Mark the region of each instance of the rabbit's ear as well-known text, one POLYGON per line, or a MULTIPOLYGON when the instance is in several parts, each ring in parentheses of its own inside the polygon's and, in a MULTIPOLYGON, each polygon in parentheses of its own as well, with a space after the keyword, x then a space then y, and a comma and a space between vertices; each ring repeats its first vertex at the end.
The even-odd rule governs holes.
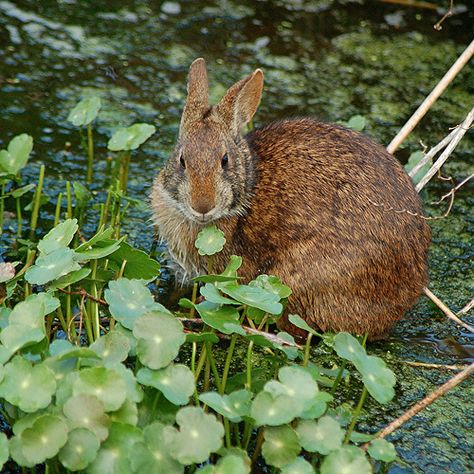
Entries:
POLYGON ((243 126, 249 122, 253 117, 259 104, 263 88, 263 70, 257 69, 250 75, 235 84, 229 89, 216 107, 216 109, 219 115, 229 127, 232 133, 237 134, 243 126))
POLYGON ((208 90, 208 80, 205 60, 202 58, 198 58, 191 64, 188 76, 187 91, 187 97, 181 120, 181 130, 195 121, 200 120, 209 109, 208 90))

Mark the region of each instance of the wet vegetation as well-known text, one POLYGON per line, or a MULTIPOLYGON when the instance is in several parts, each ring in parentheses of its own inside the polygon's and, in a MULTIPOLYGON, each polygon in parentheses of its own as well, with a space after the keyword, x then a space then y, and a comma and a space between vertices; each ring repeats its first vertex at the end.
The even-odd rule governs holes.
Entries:
MULTIPOLYGON (((237 276, 241 258, 234 255, 222 275, 212 274, 212 256, 226 244, 217 228, 204 229, 195 244, 208 263, 208 274, 197 279, 193 292, 173 307, 168 301, 171 281, 155 241, 145 198, 152 180, 174 142, 184 97, 185 71, 195 56, 211 57, 215 98, 236 78, 258 66, 265 70, 266 89, 257 122, 297 114, 320 116, 366 132, 387 144, 416 105, 431 89, 464 47, 473 12, 460 11, 435 35, 430 28, 440 17, 435 11, 382 5, 372 12, 350 2, 167 2, 152 7, 146 2, 124 2, 120 11, 103 1, 97 7, 53 2, 1 1, 0 6, 0 102, 3 117, 0 133, 0 324, 0 396, 4 427, 0 440, 0 461, 7 472, 42 465, 47 472, 86 470, 93 472, 248 472, 252 463, 254 471, 309 472, 467 472, 472 461, 468 434, 471 400, 460 386, 386 440, 372 440, 377 431, 449 377, 444 370, 411 366, 406 362, 461 365, 472 359, 472 339, 425 299, 395 328, 390 340, 370 345, 348 334, 318 335, 295 314, 291 320, 309 334, 306 344, 298 345, 287 333, 277 333, 274 324, 292 290, 273 277, 264 275, 244 286, 237 276)), ((459 190, 447 218, 430 221, 434 237, 430 257, 430 287, 457 312, 472 298, 473 248, 472 186, 459 190)), ((472 100, 474 73, 467 67, 396 155, 410 167, 421 157, 419 139, 432 146, 463 118, 472 100)), ((473 172, 472 136, 469 132, 443 171, 452 181, 438 181, 423 192, 427 215, 440 217, 446 209, 445 201, 435 204, 451 187, 473 172)))

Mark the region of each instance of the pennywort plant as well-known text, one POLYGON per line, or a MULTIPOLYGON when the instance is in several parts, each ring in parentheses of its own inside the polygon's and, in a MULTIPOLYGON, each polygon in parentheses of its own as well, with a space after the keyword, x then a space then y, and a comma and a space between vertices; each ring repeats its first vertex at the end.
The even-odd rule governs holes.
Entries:
MULTIPOLYGON (((393 398, 394 375, 380 358, 368 354, 358 339, 346 333, 323 337, 322 342, 356 370, 344 369, 344 377, 362 381, 361 402, 345 418, 340 416, 341 404, 330 392, 339 375, 318 365, 306 347, 300 347, 288 333, 266 333, 262 328, 279 318, 292 291, 273 276, 263 275, 244 285, 237 274, 243 259, 233 255, 223 273, 198 276, 200 298, 180 300, 181 311, 171 311, 156 301, 147 284, 159 276, 159 265, 144 253, 129 246, 122 238, 114 240, 112 228, 102 228, 86 242, 74 246, 79 222, 68 218, 49 231, 37 244, 37 258, 18 278, 2 263, 3 284, 9 290, 0 311, 0 397, 3 415, 13 431, 0 437, 0 462, 13 462, 26 469, 43 463, 51 471, 129 472, 250 472, 252 464, 264 463, 282 472, 369 473, 376 467, 397 457, 393 445, 380 439, 371 442, 367 453, 357 445, 373 438, 353 431, 364 400, 369 395, 382 404, 393 398), (232 365, 237 346, 246 356, 236 371, 232 365), (257 355, 269 369, 258 371, 253 364, 257 355), (33 292, 20 301, 23 283, 33 292)), ((195 244, 203 258, 211 258, 226 242, 221 231, 213 227, 201 231, 195 244)), ((295 314, 290 319, 303 330, 314 331, 295 314)))

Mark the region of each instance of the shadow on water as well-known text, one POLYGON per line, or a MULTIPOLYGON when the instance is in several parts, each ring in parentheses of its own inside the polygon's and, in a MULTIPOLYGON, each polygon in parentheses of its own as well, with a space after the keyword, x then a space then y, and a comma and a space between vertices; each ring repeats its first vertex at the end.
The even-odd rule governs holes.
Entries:
MULTIPOLYGON (((292 115, 314 115, 326 120, 345 120, 357 113, 368 119, 367 133, 387 144, 418 103, 427 94, 471 39, 474 11, 460 2, 456 15, 447 20, 439 33, 431 27, 442 15, 432 8, 408 8, 376 2, 356 3, 341 1, 195 1, 169 2, 122 1, 117 9, 117 2, 41 1, 0 1, 0 144, 1 148, 15 135, 26 131, 35 138, 34 156, 24 178, 34 180, 41 163, 47 164, 46 190, 51 201, 42 208, 41 226, 52 227, 54 201, 66 181, 83 179, 86 164, 76 131, 64 119, 79 97, 96 94, 103 98, 104 108, 97 125, 97 161, 92 189, 99 200, 107 178, 106 141, 113 129, 136 121, 154 123, 159 131, 132 160, 129 187, 132 196, 146 200, 153 177, 173 146, 184 98, 186 69, 193 59, 203 55, 210 65, 211 97, 215 100, 229 84, 258 66, 264 68, 266 87, 256 123, 292 115)), ((382 409, 369 403, 361 427, 371 432, 387 423, 450 376, 448 372, 409 366, 398 361, 405 360, 442 364, 463 364, 473 360, 473 338, 450 322, 424 298, 395 328, 391 340, 373 345, 371 349, 389 361, 399 380, 396 399, 382 409)), ((461 386, 393 434, 401 460, 390 467, 389 473, 466 473, 472 465, 468 436, 472 401, 461 386)), ((457 312, 472 298, 474 275, 474 225, 472 184, 460 190, 448 218, 430 221, 433 233, 430 288, 457 312)), ((419 146, 420 138, 427 146, 435 144, 451 127, 461 122, 472 102, 474 71, 466 67, 397 154, 402 161, 419 146)), ((149 212, 143 208, 130 210, 124 230, 137 245, 149 250, 153 235, 149 212)), ((467 134, 445 171, 456 183, 473 172, 473 132, 467 134)), ((436 182, 423 195, 428 215, 441 215, 446 207, 431 204, 450 189, 450 183, 436 182)), ((6 249, 12 234, 7 231, 0 239, 0 254, 6 249)), ((95 223, 98 216, 90 214, 85 225, 95 223)))

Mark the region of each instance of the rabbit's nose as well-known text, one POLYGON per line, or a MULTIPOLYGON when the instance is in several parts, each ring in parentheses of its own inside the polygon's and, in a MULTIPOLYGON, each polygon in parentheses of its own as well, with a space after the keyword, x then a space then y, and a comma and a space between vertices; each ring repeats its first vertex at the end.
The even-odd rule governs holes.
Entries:
POLYGON ((200 199, 194 202, 193 201, 192 207, 196 212, 204 215, 211 211, 215 206, 215 203, 209 199, 200 199))

